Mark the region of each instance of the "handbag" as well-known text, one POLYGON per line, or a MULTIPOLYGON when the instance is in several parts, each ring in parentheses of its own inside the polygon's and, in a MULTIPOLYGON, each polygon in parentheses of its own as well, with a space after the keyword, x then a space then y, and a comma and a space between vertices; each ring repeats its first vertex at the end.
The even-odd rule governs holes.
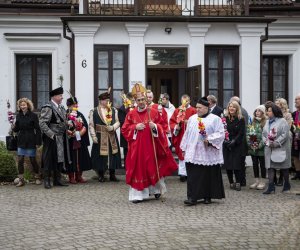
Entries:
POLYGON ((6 136, 6 147, 8 151, 17 151, 17 136, 9 135, 10 136, 6 136))
POLYGON ((278 148, 273 148, 271 154, 271 161, 277 163, 281 163, 285 161, 287 156, 286 155, 286 151, 284 150, 279 149, 281 148, 276 149, 278 148))

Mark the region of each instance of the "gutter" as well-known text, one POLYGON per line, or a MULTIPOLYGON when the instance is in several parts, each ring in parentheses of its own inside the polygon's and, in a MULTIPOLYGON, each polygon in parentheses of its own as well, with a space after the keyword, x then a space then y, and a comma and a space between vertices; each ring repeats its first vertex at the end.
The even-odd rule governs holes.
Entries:
POLYGON ((263 61, 262 48, 263 42, 267 41, 269 38, 269 25, 267 22, 267 27, 265 27, 265 36, 261 37, 260 42, 260 91, 262 88, 262 65, 263 61))
POLYGON ((75 43, 74 34, 70 29, 67 23, 68 22, 63 21, 63 37, 68 40, 70 41, 70 92, 72 96, 75 96, 75 43), (70 34, 71 32, 71 36, 67 36, 67 30, 70 34))

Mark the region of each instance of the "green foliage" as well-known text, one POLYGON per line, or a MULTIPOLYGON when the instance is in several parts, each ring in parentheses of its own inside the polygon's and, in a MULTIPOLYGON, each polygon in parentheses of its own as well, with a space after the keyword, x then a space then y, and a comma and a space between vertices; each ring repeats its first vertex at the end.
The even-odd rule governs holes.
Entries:
POLYGON ((1 149, 0 152, 0 181, 5 181, 9 182, 14 180, 17 176, 18 173, 15 159, 14 158, 13 154, 12 154, 5 150, 5 151, 1 149))
POLYGON ((0 152, 7 152, 6 146, 5 142, 1 141, 0 142, 0 152))
POLYGON ((24 179, 28 181, 32 181, 34 178, 33 174, 31 170, 27 168, 25 168, 24 171, 24 176, 23 174, 24 179))

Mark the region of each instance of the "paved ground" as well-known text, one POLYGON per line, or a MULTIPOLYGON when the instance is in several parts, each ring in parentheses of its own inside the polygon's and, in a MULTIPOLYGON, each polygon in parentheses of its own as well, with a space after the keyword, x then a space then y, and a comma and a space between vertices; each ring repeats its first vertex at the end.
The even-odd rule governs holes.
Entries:
MULTIPOLYGON (((29 184, 22 188, 17 188, 13 186, 0 186, 0 249, 131 249, 260 249, 299 249, 300 243, 300 197, 292 193, 283 195, 278 187, 275 195, 264 196, 258 191, 245 188, 240 192, 234 191, 229 189, 226 176, 224 176, 226 199, 221 201, 216 201, 210 205, 199 204, 192 207, 183 206, 186 190, 186 184, 179 182, 177 177, 167 178, 168 192, 165 203, 155 199, 134 205, 128 201, 128 188, 125 184, 123 176, 119 176, 122 181, 118 183, 99 183, 91 178, 94 174, 90 172, 85 175, 90 178, 88 184, 80 185, 73 185, 66 188, 54 188, 50 190, 46 190, 40 186, 29 184)), ((300 181, 292 183, 294 190, 300 190, 300 181)))

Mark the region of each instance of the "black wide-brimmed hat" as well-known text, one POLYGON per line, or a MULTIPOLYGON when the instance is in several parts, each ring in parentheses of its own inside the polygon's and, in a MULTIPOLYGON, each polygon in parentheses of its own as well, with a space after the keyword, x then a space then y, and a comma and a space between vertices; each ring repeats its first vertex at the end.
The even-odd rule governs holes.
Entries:
POLYGON ((50 91, 49 93, 50 97, 52 97, 56 95, 59 95, 64 93, 64 91, 62 87, 59 87, 55 89, 50 91))
POLYGON ((67 99, 66 104, 68 106, 75 105, 73 104, 78 104, 78 101, 76 97, 71 97, 67 99))

